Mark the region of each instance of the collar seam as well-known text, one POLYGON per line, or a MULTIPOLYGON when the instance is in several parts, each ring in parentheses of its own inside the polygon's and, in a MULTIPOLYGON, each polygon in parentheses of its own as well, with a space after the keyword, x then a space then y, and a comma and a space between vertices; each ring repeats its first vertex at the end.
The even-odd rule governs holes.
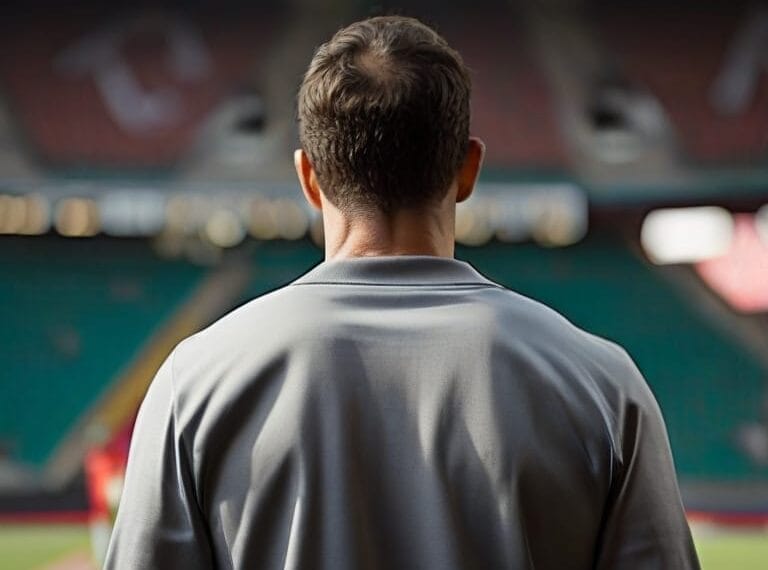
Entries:
POLYGON ((467 282, 435 282, 427 283, 383 282, 340 280, 313 280, 309 281, 294 282, 290 285, 295 286, 318 285, 339 285, 362 286, 387 287, 427 287, 431 288, 440 287, 446 287, 450 288, 457 287, 494 288, 504 289, 498 284, 473 281, 467 282))

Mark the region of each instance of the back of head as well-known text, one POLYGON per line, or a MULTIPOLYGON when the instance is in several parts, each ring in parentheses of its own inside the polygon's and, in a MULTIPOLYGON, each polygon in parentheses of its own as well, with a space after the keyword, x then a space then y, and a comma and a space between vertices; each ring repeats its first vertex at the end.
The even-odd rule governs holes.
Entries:
POLYGON ((298 97, 299 132, 301 143, 311 162, 326 198, 343 211, 365 212, 374 209, 385 214, 405 209, 425 207, 443 198, 465 157, 469 135, 470 78, 460 56, 436 32, 415 19, 395 16, 373 18, 352 24, 336 33, 333 38, 318 49, 303 80, 298 97))

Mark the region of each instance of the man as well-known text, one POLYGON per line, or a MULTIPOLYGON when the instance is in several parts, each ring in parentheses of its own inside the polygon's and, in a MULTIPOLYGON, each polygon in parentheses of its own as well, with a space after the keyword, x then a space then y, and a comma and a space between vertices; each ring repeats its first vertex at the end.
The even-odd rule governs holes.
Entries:
POLYGON ((470 80, 460 57, 434 31, 412 19, 386 16, 352 24, 317 50, 297 97, 301 148, 294 157, 305 198, 323 214, 326 261, 290 285, 253 301, 180 344, 159 371, 142 406, 132 445, 125 488, 106 566, 113 569, 293 568, 312 569, 635 569, 686 569, 698 566, 681 504, 662 417, 649 388, 623 349, 581 331, 550 309, 502 288, 453 258, 455 205, 472 193, 485 151, 480 140, 468 137, 470 80))

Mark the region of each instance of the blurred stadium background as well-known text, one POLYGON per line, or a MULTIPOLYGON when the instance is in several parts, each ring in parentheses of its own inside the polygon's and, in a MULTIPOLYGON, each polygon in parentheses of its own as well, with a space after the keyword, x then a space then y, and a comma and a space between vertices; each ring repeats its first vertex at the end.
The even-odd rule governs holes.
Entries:
POLYGON ((625 345, 646 375, 666 417, 684 495, 705 569, 768 569, 768 4, 761 2, 554 0, 274 1, 78 2, 28 1, 7 3, 0 25, 0 405, 0 569, 97 569, 119 494, 120 478, 135 411, 152 376, 175 343, 252 297, 292 280, 321 259, 319 222, 302 202, 292 171, 291 154, 296 145, 293 93, 315 47, 341 25, 373 13, 417 15, 437 28, 464 55, 474 74, 473 132, 488 143, 488 157, 478 193, 460 209, 457 221, 458 254, 497 281, 557 308, 577 324, 625 345))

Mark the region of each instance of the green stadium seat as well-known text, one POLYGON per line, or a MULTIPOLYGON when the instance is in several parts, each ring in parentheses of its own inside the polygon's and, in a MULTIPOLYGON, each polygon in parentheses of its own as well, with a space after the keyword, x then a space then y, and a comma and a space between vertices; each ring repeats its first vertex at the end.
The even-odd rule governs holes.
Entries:
POLYGON ((148 242, 127 240, 84 241, 33 238, 26 240, 5 240, 0 252, 0 266, 3 277, 0 281, 0 360, 0 445, 11 459, 34 468, 41 468, 68 432, 137 355, 150 337, 175 311, 205 274, 204 270, 185 262, 162 260, 153 252, 148 242))

